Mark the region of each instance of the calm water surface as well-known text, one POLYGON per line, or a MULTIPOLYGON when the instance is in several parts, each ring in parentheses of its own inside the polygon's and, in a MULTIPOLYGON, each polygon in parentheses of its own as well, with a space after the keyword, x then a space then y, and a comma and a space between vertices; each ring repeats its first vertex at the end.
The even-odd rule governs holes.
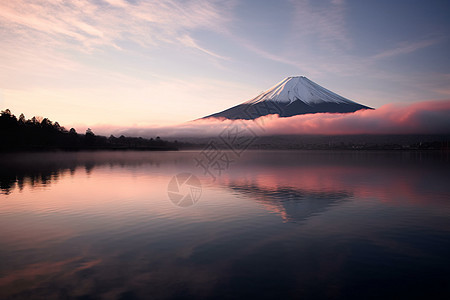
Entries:
MULTIPOLYGON (((155 299, 178 298, 275 299, 374 299, 399 298, 450 299, 450 158, 448 154, 410 152, 365 152, 247 151, 214 181, 194 165, 198 152, 131 152, 97 152, 18 154, 0 155, 0 299, 7 299, 155 299), (173 176, 185 172, 194 173, 202 184, 201 196, 195 206, 177 207, 169 200, 167 188, 173 176)), ((189 192, 185 187, 179 190, 181 194, 189 192)))

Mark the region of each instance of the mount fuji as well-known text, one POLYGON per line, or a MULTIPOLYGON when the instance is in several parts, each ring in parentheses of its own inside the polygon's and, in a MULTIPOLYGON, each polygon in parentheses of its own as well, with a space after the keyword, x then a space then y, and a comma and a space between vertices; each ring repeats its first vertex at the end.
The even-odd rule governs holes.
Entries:
POLYGON ((271 114, 277 114, 281 117, 288 117, 296 115, 318 113, 348 113, 357 111, 363 109, 374 109, 350 100, 339 95, 317 84, 303 76, 292 76, 285 79, 256 97, 250 100, 220 112, 206 116, 205 118, 245 119, 255 119, 259 117, 271 114))

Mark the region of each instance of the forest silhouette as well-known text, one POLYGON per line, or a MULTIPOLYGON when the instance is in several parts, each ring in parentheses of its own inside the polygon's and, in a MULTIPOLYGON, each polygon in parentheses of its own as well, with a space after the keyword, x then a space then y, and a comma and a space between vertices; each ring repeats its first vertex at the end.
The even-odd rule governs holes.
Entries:
POLYGON ((147 139, 140 137, 126 137, 122 135, 119 138, 112 135, 108 137, 96 135, 89 127, 84 134, 79 134, 73 127, 68 130, 57 122, 54 122, 47 118, 33 116, 31 119, 26 119, 23 113, 17 118, 9 109, 0 112, 0 151, 53 150, 51 149, 68 150, 92 150, 99 149, 122 150, 132 149, 135 150, 177 150, 179 146, 177 141, 171 142, 163 140, 159 137, 147 139))
MULTIPOLYGON (((116 137, 112 135, 108 137, 95 134, 89 127, 84 134, 77 133, 74 128, 67 129, 58 123, 42 117, 33 117, 27 120, 22 113, 18 118, 7 109, 0 112, 0 152, 65 150, 69 151, 86 150, 154 150, 158 151, 186 149, 203 150, 212 145, 218 149, 230 150, 230 146, 221 138, 208 136, 195 138, 187 136, 178 138, 172 142, 157 137, 148 139, 140 137, 127 137, 123 135, 116 137)), ((450 144, 450 135, 446 134, 442 135, 408 134, 372 135, 363 134, 359 135, 300 135, 258 136, 247 149, 333 150, 439 150, 448 151, 450 144)), ((227 136, 232 134, 233 127, 227 127, 222 133, 227 136)), ((245 138, 245 136, 236 136, 236 141, 240 138, 245 138)))

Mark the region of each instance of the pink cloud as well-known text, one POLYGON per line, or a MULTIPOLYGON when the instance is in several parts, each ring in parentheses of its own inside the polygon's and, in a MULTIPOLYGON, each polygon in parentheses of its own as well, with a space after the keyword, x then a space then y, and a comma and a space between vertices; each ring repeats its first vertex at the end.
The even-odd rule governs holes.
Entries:
POLYGON ((243 129, 249 128, 258 135, 286 135, 290 134, 337 135, 366 134, 450 134, 450 100, 426 101, 409 104, 388 104, 374 110, 363 110, 352 113, 335 114, 324 113, 300 115, 287 118, 280 118, 276 115, 265 116, 255 120, 235 120, 203 119, 170 126, 153 126, 126 128, 113 128, 105 126, 93 127, 98 133, 120 135, 151 137, 157 136, 166 137, 214 137, 230 126, 238 126, 243 129))
POLYGON ((294 116, 290 118, 279 118, 266 123, 265 128, 266 133, 275 134, 283 133, 288 134, 327 134, 334 135, 357 134, 423 134, 450 133, 450 100, 443 101, 427 101, 410 104, 387 104, 375 110, 363 110, 347 114, 329 114, 325 113, 294 116))

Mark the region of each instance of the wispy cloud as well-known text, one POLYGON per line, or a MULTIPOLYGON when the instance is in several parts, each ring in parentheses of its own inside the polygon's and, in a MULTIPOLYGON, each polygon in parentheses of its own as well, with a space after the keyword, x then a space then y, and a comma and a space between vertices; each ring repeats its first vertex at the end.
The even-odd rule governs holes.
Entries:
MULTIPOLYGON (((347 49, 351 44, 351 40, 347 32, 345 18, 345 0, 333 0, 324 4, 320 4, 316 1, 304 0, 291 0, 294 12, 293 27, 293 34, 297 40, 314 41, 318 43, 320 47, 325 47, 328 49, 347 49)), ((300 42, 298 45, 302 45, 300 42)))
POLYGON ((199 29, 220 32, 224 31, 227 24, 230 20, 228 11, 232 6, 221 1, 192 0, 184 1, 182 5, 177 1, 166 0, 129 2, 121 0, 94 1, 58 0, 49 1, 39 0, 0 1, 0 25, 6 30, 14 33, 14 36, 21 36, 33 32, 42 35, 56 44, 73 48, 78 45, 79 49, 90 50, 106 46, 118 47, 119 42, 132 41, 144 46, 153 46, 163 43, 180 43, 184 46, 194 48, 220 59, 221 56, 198 45, 191 37, 192 32, 199 29))
POLYGON ((242 38, 235 34, 232 38, 247 49, 262 58, 292 66, 309 76, 318 76, 322 73, 339 72, 345 72, 349 69, 349 73, 355 71, 354 59, 349 67, 347 56, 345 53, 353 44, 346 27, 346 4, 345 0, 330 0, 321 2, 309 0, 289 0, 290 6, 292 10, 290 14, 290 28, 285 28, 289 33, 287 39, 279 43, 281 49, 276 52, 272 52, 261 46, 256 44, 254 40, 242 38), (339 60, 334 59, 336 53, 341 56, 339 60))
POLYGON ((231 59, 230 58, 218 54, 210 50, 204 48, 199 45, 192 37, 188 35, 185 35, 177 39, 185 46, 196 49, 200 51, 216 58, 227 60, 231 59))
POLYGON ((443 41, 443 38, 435 38, 431 39, 428 39, 416 41, 408 42, 404 42, 398 45, 398 46, 391 49, 385 50, 373 56, 372 58, 376 60, 377 59, 381 59, 400 55, 412 53, 416 51, 436 44, 443 41))

